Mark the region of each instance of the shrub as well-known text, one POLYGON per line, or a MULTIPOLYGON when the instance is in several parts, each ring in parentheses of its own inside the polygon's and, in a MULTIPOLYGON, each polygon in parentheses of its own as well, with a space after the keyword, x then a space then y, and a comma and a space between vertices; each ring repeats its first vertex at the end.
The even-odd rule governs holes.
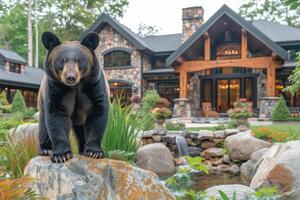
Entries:
POLYGON ((142 100, 142 103, 140 112, 137 114, 139 115, 141 119, 145 120, 144 122, 140 120, 139 124, 143 124, 142 130, 144 130, 144 131, 153 129, 155 124, 155 118, 151 111, 155 107, 157 102, 160 98, 160 97, 156 91, 157 90, 147 90, 142 100))
POLYGON ((232 119, 228 122, 227 127, 227 128, 232 129, 234 129, 238 127, 239 125, 235 119, 232 119))
POLYGON ((4 118, 3 117, 0 121, 0 141, 4 140, 6 137, 10 129, 15 127, 21 124, 23 120, 22 114, 18 113, 15 113, 8 117, 4 118))
POLYGON ((147 115, 143 117, 138 115, 131 112, 131 106, 123 106, 117 98, 112 104, 110 109, 109 118, 109 122, 102 143, 102 145, 105 151, 106 155, 109 155, 109 152, 117 150, 126 152, 127 153, 135 153, 138 147, 137 138, 138 133, 140 132, 143 126, 143 122, 145 122, 145 118, 147 115))
POLYGON ((290 113, 289 108, 288 108, 284 99, 282 95, 279 100, 274 107, 271 114, 271 119, 274 121, 287 121, 289 119, 290 113))
POLYGON ((172 116, 172 111, 170 109, 166 108, 155 108, 152 110, 152 114, 153 113, 155 118, 167 118, 171 116, 172 116))
POLYGON ((15 94, 11 109, 12 112, 17 112, 26 113, 27 111, 27 109, 23 96, 19 90, 17 90, 16 94, 15 94))
POLYGON ((165 124, 166 129, 169 130, 173 131, 180 130, 185 130, 186 126, 185 123, 179 122, 177 122, 167 121, 165 124))

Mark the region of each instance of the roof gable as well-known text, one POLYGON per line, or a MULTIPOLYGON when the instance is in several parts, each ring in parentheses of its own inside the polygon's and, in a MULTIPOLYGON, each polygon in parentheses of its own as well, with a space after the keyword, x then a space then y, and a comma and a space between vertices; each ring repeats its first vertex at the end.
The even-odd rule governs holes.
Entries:
POLYGON ((4 49, 0 49, 0 54, 5 60, 13 62, 22 64, 26 64, 28 62, 18 54, 16 52, 9 50, 4 49))
POLYGON ((124 37, 138 49, 141 50, 146 50, 151 48, 143 41, 143 39, 128 28, 117 21, 104 12, 102 15, 100 15, 93 25, 83 34, 82 38, 91 32, 98 32, 107 24, 108 24, 113 27, 116 31, 124 37))
POLYGON ((236 23, 242 27, 256 38, 262 43, 273 51, 280 57, 283 59, 287 59, 287 53, 285 50, 275 43, 263 33, 250 23, 248 22, 236 13, 226 5, 224 4, 212 17, 208 19, 209 20, 199 27, 197 31, 182 44, 179 47, 174 53, 170 55, 166 62, 167 66, 171 66, 181 54, 182 54, 198 39, 214 24, 223 16, 226 15, 236 23))

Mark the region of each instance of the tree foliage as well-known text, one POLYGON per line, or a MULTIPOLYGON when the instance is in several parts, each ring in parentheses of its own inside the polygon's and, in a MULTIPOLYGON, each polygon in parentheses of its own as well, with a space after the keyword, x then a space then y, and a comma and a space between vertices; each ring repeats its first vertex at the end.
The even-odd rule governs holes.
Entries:
POLYGON ((140 23, 138 28, 138 32, 137 34, 143 37, 152 36, 158 34, 159 30, 156 26, 147 25, 143 23, 140 23))
POLYGON ((298 52, 297 55, 296 59, 298 64, 289 77, 289 82, 292 84, 290 85, 286 88, 284 90, 289 92, 294 95, 300 88, 300 55, 298 52))
MULTIPOLYGON (((36 12, 38 17, 38 28, 39 38, 43 31, 51 31, 58 35, 63 40, 78 40, 83 33, 94 23, 96 19, 101 13, 106 12, 114 17, 122 17, 124 13, 124 10, 128 4, 128 0, 38 0, 38 4, 36 12)), ((6 48, 11 49, 19 53, 22 57, 27 58, 27 0, 0 0, 0 48, 6 48)), ((43 59, 45 55, 45 51, 40 41, 39 43, 39 56, 40 66, 42 66, 43 59)))
POLYGON ((286 0, 284 1, 287 6, 290 6, 288 7, 292 10, 298 10, 299 12, 300 4, 300 0, 286 0))
POLYGON ((287 6, 283 0, 246 0, 244 4, 240 7, 239 11, 241 15, 245 18, 250 21, 257 20, 264 20, 281 23, 289 25, 289 26, 300 27, 300 16, 297 12, 292 10, 287 6))

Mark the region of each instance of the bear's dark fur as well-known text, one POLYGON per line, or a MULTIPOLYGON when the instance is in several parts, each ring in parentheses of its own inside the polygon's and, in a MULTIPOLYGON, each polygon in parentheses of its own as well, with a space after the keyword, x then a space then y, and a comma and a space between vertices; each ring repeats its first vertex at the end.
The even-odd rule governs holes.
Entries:
POLYGON ((100 39, 96 33, 89 33, 82 41, 62 42, 52 33, 46 31, 42 36, 42 41, 47 51, 44 67, 46 74, 43 79, 39 93, 39 99, 40 121, 39 129, 40 155, 50 155, 52 162, 64 162, 72 157, 72 154, 69 139, 69 133, 72 128, 77 138, 79 153, 94 158, 100 158, 104 156, 101 146, 101 142, 108 120, 109 96, 108 85, 103 71, 93 51, 97 48, 100 39))

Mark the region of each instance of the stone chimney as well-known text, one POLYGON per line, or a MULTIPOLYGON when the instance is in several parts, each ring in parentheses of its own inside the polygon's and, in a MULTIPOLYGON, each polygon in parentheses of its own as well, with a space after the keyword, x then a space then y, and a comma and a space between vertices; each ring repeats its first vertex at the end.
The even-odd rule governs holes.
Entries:
POLYGON ((202 25, 203 21, 204 10, 203 9, 201 6, 196 6, 198 7, 193 7, 183 8, 182 11, 182 42, 183 42, 188 38, 202 25))

